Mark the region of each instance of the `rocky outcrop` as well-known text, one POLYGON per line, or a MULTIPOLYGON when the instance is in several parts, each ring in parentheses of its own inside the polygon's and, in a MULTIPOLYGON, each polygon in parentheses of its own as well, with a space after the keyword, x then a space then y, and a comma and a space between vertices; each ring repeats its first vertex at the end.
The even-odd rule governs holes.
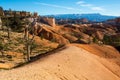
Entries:
POLYGON ((71 41, 69 42, 75 42, 86 43, 86 44, 91 42, 92 40, 92 38, 87 34, 83 32, 82 31, 81 27, 74 25, 66 25, 62 28, 61 29, 60 33, 64 35, 64 37, 68 39, 69 40, 71 41))
POLYGON ((79 40, 82 44, 83 43, 87 44, 92 42, 92 37, 91 37, 88 35, 84 33, 80 32, 79 31, 79 36, 80 36, 79 40))
POLYGON ((40 22, 42 22, 49 25, 53 27, 55 27, 55 19, 54 18, 42 17, 40 18, 40 22))
POLYGON ((37 27, 36 25, 34 29, 35 30, 31 31, 32 34, 33 32, 34 31, 35 35, 40 36, 40 37, 48 40, 52 42, 56 42, 60 44, 60 45, 64 45, 70 43, 68 42, 70 41, 65 38, 60 34, 58 34, 55 30, 54 31, 52 27, 48 27, 48 26, 44 24, 39 24, 38 22, 37 27))
POLYGON ((118 18, 110 20, 107 20, 105 23, 109 24, 117 28, 118 31, 120 31, 120 17, 118 17, 118 18))
POLYGON ((63 36, 71 42, 75 42, 79 39, 78 38, 69 34, 63 34, 63 36))
POLYGON ((95 32, 97 39, 102 40, 104 36, 104 34, 100 31, 96 31, 96 34, 95 32))
MULTIPOLYGON (((116 34, 117 30, 116 27, 112 26, 114 25, 102 23, 86 24, 67 24, 59 26, 57 26, 55 28, 51 27, 48 25, 41 23, 39 23, 43 25, 40 25, 36 26, 34 30, 36 35, 38 35, 48 40, 59 43, 60 44, 65 44, 70 42, 68 41, 72 42, 76 42, 88 44, 88 43, 92 43, 94 39, 94 37, 97 41, 101 41, 103 40, 105 35, 116 35, 117 33, 116 34), (58 29, 57 29, 58 27, 60 28, 58 29)), ((44 21, 48 21, 46 20, 50 18, 48 18, 44 18, 43 17, 44 21)))
POLYGON ((116 23, 120 23, 120 18, 116 18, 115 21, 116 23))
POLYGON ((79 20, 83 23, 88 23, 89 22, 88 19, 84 18, 83 18, 79 20))

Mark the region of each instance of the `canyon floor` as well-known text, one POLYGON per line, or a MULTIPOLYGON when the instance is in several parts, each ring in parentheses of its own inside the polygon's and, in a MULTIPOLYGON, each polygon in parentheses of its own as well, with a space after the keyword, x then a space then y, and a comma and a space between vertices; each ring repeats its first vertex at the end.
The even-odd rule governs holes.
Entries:
POLYGON ((112 47, 110 46, 104 45, 100 46, 95 44, 88 45, 82 44, 70 44, 66 46, 55 51, 50 53, 50 55, 45 56, 41 58, 26 65, 10 70, 1 70, 0 73, 0 80, 120 80, 120 56, 119 52, 112 47))

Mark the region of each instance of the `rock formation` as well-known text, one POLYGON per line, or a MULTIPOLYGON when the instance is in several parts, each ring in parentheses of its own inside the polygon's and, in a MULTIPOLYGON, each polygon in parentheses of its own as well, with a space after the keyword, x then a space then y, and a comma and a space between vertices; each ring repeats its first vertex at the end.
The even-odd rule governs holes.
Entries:
POLYGON ((88 23, 89 22, 88 19, 84 18, 83 18, 79 20, 83 23, 88 23))
POLYGON ((55 19, 54 18, 42 17, 40 18, 40 22, 41 22, 45 23, 53 27, 55 27, 55 19))
POLYGON ((33 35, 33 33, 38 36, 39 36, 44 39, 50 40, 50 41, 59 43, 61 45, 68 44, 69 42, 69 40, 68 40, 62 36, 62 35, 57 33, 57 31, 56 33, 54 29, 53 31, 53 28, 41 23, 42 24, 38 23, 35 27, 34 25, 33 28, 31 32, 33 35))

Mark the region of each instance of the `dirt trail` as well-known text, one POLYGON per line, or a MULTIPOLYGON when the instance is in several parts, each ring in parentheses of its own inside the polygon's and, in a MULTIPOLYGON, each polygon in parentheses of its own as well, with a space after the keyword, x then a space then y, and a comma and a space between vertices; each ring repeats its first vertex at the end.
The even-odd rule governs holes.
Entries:
POLYGON ((120 69, 120 67, 116 64, 112 63, 106 59, 104 58, 102 58, 94 54, 93 54, 82 48, 81 48, 71 45, 67 46, 66 47, 66 48, 60 51, 56 52, 53 54, 49 55, 29 64, 15 69, 9 70, 3 71, 5 70, 0 71, 0 80, 120 80, 119 76, 119 72, 117 72, 117 70, 119 71, 120 69), (110 68, 105 65, 111 66, 110 68), (112 67, 116 68, 117 69, 112 69, 112 67), (116 71, 116 74, 115 72, 116 71))

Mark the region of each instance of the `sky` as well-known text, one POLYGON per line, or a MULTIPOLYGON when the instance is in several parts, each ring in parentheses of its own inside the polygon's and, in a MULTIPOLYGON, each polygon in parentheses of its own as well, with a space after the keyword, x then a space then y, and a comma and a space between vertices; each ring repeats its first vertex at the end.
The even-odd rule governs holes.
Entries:
POLYGON ((84 14, 95 13, 99 13, 104 15, 119 16, 120 16, 120 12, 119 7, 120 9, 120 0, 0 0, 0 6, 1 6, 6 10, 10 9, 14 10, 18 10, 22 11, 21 10, 33 12, 38 12, 40 16, 41 15, 45 15, 60 14, 84 14))

